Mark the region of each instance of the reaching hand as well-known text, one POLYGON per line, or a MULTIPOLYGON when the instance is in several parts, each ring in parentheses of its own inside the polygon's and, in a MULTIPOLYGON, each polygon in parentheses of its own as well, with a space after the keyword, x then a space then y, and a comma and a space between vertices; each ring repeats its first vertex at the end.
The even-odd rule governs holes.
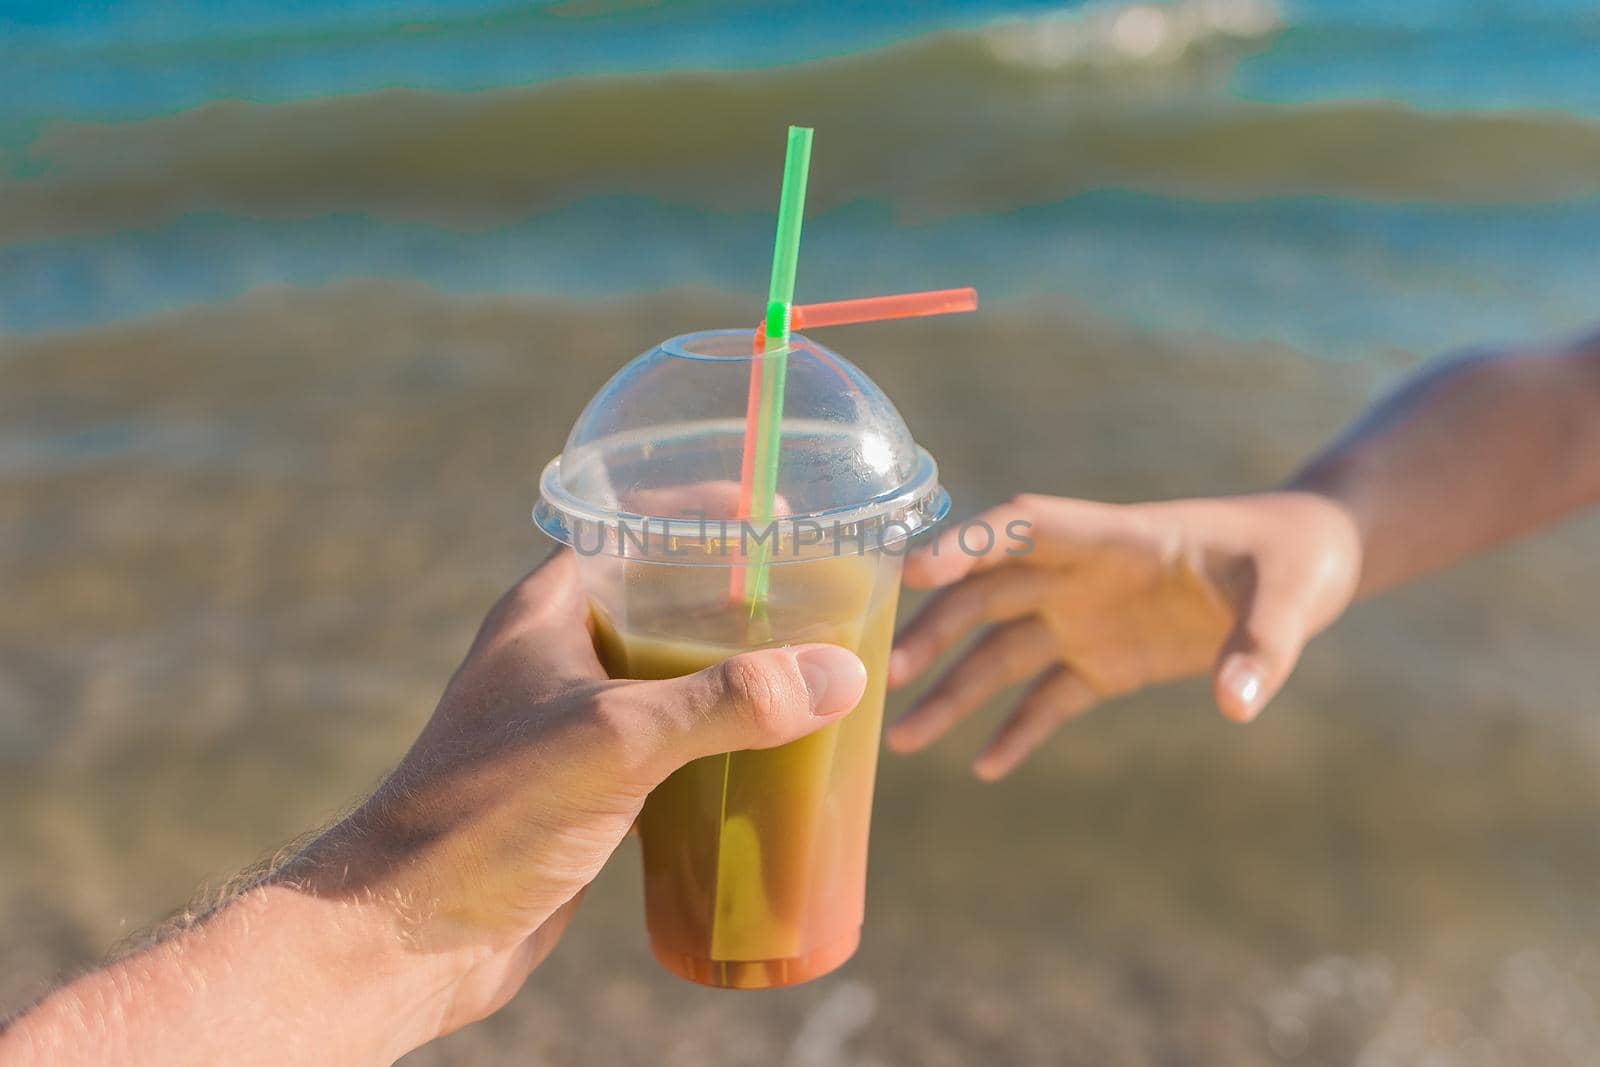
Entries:
MULTIPOLYGON (((888 732, 888 743, 899 752, 916 751, 932 742, 1002 689, 1032 677, 1034 683, 975 762, 978 775, 992 780, 1010 772, 1059 725, 1109 696, 1212 670, 1216 703, 1224 715, 1238 722, 1250 722, 1285 682, 1305 642, 1335 619, 1352 599, 1360 569, 1360 543, 1355 527, 1342 508, 1313 493, 1283 492, 1252 496, 1120 506, 1028 495, 979 516, 995 534, 986 551, 968 553, 958 527, 908 557, 905 582, 912 587, 941 589, 899 636, 889 667, 890 686, 904 686, 980 625, 989 624, 978 640, 888 732), (1029 549, 1007 531, 1032 541, 1029 549)), ((991 539, 970 530, 964 541, 980 548, 991 539)))

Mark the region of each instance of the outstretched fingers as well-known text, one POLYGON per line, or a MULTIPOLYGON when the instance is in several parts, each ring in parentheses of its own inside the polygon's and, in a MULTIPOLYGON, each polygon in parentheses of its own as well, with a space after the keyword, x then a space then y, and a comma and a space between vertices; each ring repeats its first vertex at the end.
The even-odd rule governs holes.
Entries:
POLYGON ((1002 778, 1016 768, 1062 724, 1085 713, 1099 701, 1099 694, 1069 666, 1061 665, 1049 671, 1029 689, 1005 723, 999 728, 974 762, 974 772, 982 779, 992 781, 1002 778))
POLYGON ((1025 532, 1033 527, 1032 508, 1022 499, 989 509, 964 522, 946 527, 932 540, 907 556, 903 581, 910 587, 926 589, 947 586, 971 574, 985 571, 1025 554, 1032 546, 1025 532))
POLYGON ((1033 675, 1048 666, 1057 654, 1055 638, 1046 623, 1035 615, 991 628, 910 710, 890 726, 886 740, 894 751, 911 752, 926 747, 1000 691, 1033 675))
POLYGON ((1009 563, 1049 567, 1069 566, 1110 547, 1121 546, 1148 550, 1159 528, 1151 523, 1147 509, 1081 500, 1025 494, 959 524, 946 527, 935 540, 911 553, 906 559, 905 582, 911 588, 938 588, 1009 563))
POLYGON ((1038 576, 1023 568, 1005 568, 974 575, 935 594, 898 636, 889 662, 887 683, 892 687, 902 686, 924 673, 939 657, 959 643, 979 624, 1006 621, 1030 614, 1040 605, 1043 595, 1038 576))

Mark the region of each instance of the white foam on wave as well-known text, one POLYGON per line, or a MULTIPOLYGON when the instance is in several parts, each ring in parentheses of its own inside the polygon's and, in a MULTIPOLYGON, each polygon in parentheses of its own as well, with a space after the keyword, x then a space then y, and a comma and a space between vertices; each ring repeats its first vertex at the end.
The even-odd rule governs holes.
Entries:
POLYGON ((1038 17, 994 23, 980 31, 995 58, 1012 65, 1047 70, 1081 66, 1163 65, 1179 62, 1198 50, 1217 45, 1257 44, 1273 36, 1285 26, 1284 14, 1274 0, 1172 0, 1168 2, 1102 2, 1038 17))

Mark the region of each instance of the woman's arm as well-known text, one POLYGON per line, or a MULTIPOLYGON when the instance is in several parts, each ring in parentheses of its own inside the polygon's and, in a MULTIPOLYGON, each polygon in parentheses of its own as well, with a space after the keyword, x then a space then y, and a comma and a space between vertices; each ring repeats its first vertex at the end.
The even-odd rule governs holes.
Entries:
POLYGON ((1316 492, 1336 502, 1350 514, 1360 532, 1363 554, 1359 594, 1375 593, 1532 531, 1600 499, 1600 333, 1576 343, 1554 348, 1468 355, 1438 363, 1372 409, 1290 483, 1289 489, 1316 492))

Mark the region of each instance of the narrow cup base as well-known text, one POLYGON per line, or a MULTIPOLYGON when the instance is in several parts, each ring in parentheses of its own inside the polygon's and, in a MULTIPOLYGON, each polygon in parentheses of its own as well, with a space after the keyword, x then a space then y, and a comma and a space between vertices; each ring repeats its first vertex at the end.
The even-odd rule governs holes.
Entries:
POLYGON ((767 960, 745 961, 716 960, 682 954, 664 949, 652 943, 652 952, 658 962, 670 972, 688 980, 711 987, 733 989, 762 989, 792 986, 823 976, 840 966, 852 957, 859 945, 861 931, 858 926, 847 936, 800 956, 767 960))

